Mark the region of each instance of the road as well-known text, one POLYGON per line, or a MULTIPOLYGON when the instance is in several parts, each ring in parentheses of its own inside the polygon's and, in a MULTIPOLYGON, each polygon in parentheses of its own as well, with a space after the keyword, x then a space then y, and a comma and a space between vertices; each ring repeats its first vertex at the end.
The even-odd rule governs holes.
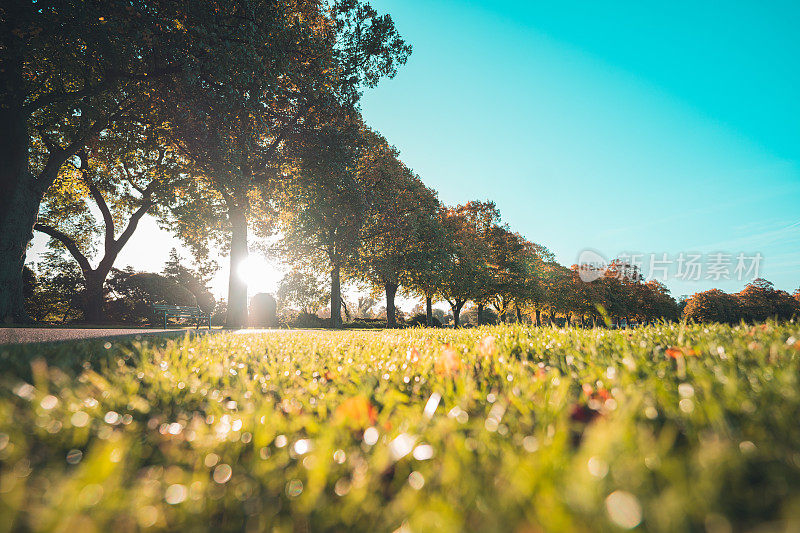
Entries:
POLYGON ((109 339, 137 335, 144 336, 169 334, 174 335, 183 334, 188 329, 152 329, 90 328, 7 328, 0 328, 0 345, 9 344, 48 342, 105 338, 109 339))

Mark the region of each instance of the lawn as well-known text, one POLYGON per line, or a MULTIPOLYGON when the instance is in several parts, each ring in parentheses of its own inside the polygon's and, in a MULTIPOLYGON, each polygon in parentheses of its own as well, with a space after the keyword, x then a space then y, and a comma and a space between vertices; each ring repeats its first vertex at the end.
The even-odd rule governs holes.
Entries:
POLYGON ((507 326, 465 330, 291 331, 217 334, 176 340, 65 343, 40 346, 0 347, 0 530, 75 531, 192 530, 512 531, 615 530, 638 527, 654 531, 706 530, 715 533, 766 526, 773 531, 800 528, 800 331, 795 324, 729 327, 669 325, 623 331, 538 328, 507 326))

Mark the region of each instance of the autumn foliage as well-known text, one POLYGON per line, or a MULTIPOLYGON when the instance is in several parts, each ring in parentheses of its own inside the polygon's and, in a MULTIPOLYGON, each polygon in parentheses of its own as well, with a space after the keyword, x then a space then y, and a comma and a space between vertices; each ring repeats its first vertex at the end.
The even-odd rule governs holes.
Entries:
POLYGON ((377 410, 366 396, 362 395, 358 395, 345 399, 336 409, 335 414, 338 420, 348 426, 354 429, 362 429, 375 424, 377 417, 377 410))
POLYGON ((460 373, 463 368, 463 363, 460 355, 457 349, 450 344, 446 344, 441 347, 438 355, 435 360, 434 367, 436 373, 441 376, 446 377, 451 377, 460 373))
POLYGON ((728 294, 716 289, 709 290, 695 294, 688 300, 683 312, 683 317, 688 320, 702 322, 736 323, 742 320, 750 322, 763 321, 769 318, 788 320, 796 316, 800 316, 800 302, 785 291, 774 289, 771 283, 763 279, 756 279, 738 293, 728 294))

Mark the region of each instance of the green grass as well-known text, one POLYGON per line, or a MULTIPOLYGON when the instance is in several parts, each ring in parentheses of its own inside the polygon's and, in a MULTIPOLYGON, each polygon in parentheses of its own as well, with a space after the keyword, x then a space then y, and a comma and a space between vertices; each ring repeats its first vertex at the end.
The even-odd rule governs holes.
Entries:
POLYGON ((800 520, 800 327, 770 324, 762 327, 692 326, 669 325, 625 331, 498 327, 469 330, 231 333, 145 343, 92 341, 42 346, 0 347, 0 530, 74 531, 203 530, 515 531, 614 530, 632 526, 654 531, 704 530, 721 532, 766 526, 770 530, 797 530, 800 520))

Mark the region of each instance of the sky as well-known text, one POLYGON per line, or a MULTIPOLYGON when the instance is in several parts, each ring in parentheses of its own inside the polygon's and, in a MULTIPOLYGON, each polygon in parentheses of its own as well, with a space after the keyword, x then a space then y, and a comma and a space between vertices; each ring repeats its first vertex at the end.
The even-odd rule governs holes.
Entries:
POLYGON ((391 13, 399 32, 415 47, 410 59, 397 76, 364 95, 364 118, 401 150, 401 156, 449 205, 475 199, 494 199, 510 228, 549 248, 563 265, 574 264, 583 249, 595 249, 609 259, 622 253, 642 254, 644 275, 648 276, 650 254, 673 263, 666 282, 675 297, 715 287, 738 292, 747 281, 735 279, 739 253, 750 267, 760 252, 759 274, 786 291, 800 287, 800 70, 800 5, 796 2, 729 2, 715 7, 709 2, 560 2, 379 0, 372 3, 377 9, 391 13), (700 255, 704 266, 700 280, 676 278, 679 255, 700 255), (726 263, 732 280, 723 279, 726 263))
MULTIPOLYGON (((758 265, 758 275, 791 292, 800 286, 800 71, 800 4, 796 2, 666 2, 372 0, 374 8, 391 14, 399 31, 415 50, 395 77, 366 92, 361 105, 365 120, 400 150, 402 159, 449 205, 480 199, 495 200, 505 223, 528 238, 549 248, 564 266, 576 263, 582 250, 593 249, 608 259, 624 254, 639 255, 644 275, 663 277, 663 270, 649 271, 650 253, 669 267, 665 283, 676 297, 716 287, 730 292, 740 290, 752 276, 737 276, 737 257, 758 265), (678 278, 679 255, 700 255, 701 279, 678 278)), ((118 261, 144 270, 159 271, 176 241, 147 219, 118 261)), ((250 291, 276 290, 279 268, 260 266, 269 272, 250 291)), ((227 269, 219 271, 213 291, 225 295, 227 269)), ((37 236, 35 250, 43 249, 44 240, 37 236)))

